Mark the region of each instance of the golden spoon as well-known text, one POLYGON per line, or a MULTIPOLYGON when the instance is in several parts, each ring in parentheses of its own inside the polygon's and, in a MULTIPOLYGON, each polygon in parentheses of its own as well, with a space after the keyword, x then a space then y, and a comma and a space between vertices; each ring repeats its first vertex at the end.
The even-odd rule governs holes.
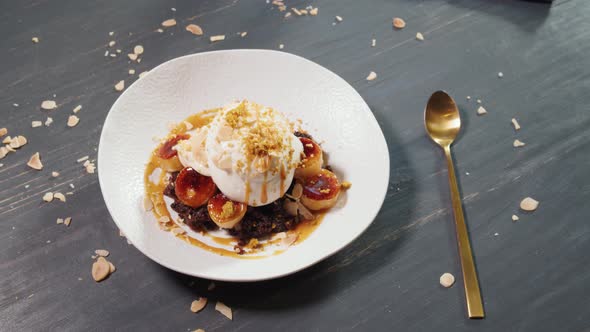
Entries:
POLYGON ((425 128, 431 139, 443 148, 447 161, 452 203, 455 220, 458 245, 464 283, 468 314, 469 318, 484 318, 484 313, 476 269, 473 260, 472 252, 464 217, 454 169, 450 146, 452 144, 459 132, 461 127, 461 121, 459 111, 454 100, 446 93, 442 91, 436 91, 429 99, 425 111, 425 128))

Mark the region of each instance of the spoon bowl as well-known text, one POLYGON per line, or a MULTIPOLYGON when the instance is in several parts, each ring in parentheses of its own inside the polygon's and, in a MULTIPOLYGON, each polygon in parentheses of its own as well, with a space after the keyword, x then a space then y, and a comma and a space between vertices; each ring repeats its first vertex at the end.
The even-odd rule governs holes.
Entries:
POLYGON ((425 116, 425 127, 429 135, 435 142, 443 147, 446 145, 450 146, 457 136, 461 128, 461 123, 460 114, 455 102, 448 94, 443 91, 436 91, 429 99, 426 107, 425 116))

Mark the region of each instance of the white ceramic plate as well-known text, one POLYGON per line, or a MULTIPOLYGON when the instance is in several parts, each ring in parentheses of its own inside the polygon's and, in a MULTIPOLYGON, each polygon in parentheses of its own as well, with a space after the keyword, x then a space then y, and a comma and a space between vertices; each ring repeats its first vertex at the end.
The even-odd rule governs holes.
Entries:
POLYGON ((275 278, 299 271, 337 252, 358 237, 372 222, 384 201, 389 179, 389 154, 383 134, 368 106, 354 89, 340 77, 317 64, 292 54, 265 50, 228 50, 189 55, 165 62, 131 85, 114 103, 105 121, 100 140, 98 155, 98 169, 100 186, 108 209, 117 225, 136 248, 161 265, 182 273, 208 279, 232 281, 253 281, 275 278), (285 113, 292 119, 302 119, 305 127, 321 144, 329 156, 329 162, 341 179, 352 182, 352 188, 347 192, 345 205, 327 214, 319 227, 302 243, 292 246, 284 253, 261 259, 239 259, 217 255, 186 243, 159 229, 153 214, 143 212, 141 207, 144 191, 143 177, 145 165, 155 144, 151 138, 165 136, 168 132, 167 123, 180 121, 192 113, 221 106, 237 99, 248 99, 274 108, 285 113))

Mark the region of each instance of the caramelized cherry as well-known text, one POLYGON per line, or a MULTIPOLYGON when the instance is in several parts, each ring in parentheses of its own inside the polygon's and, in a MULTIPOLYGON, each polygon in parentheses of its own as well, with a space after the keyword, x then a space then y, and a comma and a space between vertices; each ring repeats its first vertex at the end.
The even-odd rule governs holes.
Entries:
POLYGON ((225 229, 233 228, 244 216, 247 209, 247 205, 243 203, 233 201, 228 198, 222 193, 218 193, 209 199, 207 207, 210 218, 221 228, 227 228, 225 229))
POLYGON ((336 175, 327 169, 323 169, 318 173, 309 177, 303 182, 303 191, 301 201, 309 210, 318 210, 330 208, 335 204, 338 198, 340 190, 340 183, 336 175))
POLYGON ((303 145, 303 149, 302 158, 298 168, 296 170, 294 175, 298 178, 305 178, 316 174, 320 172, 323 162, 323 153, 321 147, 315 142, 311 139, 306 137, 299 137, 299 139, 303 145))
POLYGON ((181 170, 175 181, 175 193, 178 199, 184 204, 191 207, 198 207, 206 203, 209 198, 215 193, 216 187, 212 179, 199 173, 192 168, 188 167, 181 170))

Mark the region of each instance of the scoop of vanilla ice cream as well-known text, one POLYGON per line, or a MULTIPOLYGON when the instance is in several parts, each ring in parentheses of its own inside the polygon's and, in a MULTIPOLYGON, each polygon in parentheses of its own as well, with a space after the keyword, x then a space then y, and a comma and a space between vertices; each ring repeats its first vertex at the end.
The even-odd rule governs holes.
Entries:
POLYGON ((188 139, 179 141, 175 147, 179 160, 184 167, 191 167, 201 174, 206 176, 210 176, 210 174, 207 155, 206 142, 208 131, 208 126, 204 126, 191 131, 187 132, 191 137, 188 139))
POLYGON ((226 196, 232 200, 245 203, 251 206, 259 206, 269 204, 282 196, 291 184, 303 147, 299 139, 293 135, 290 125, 284 115, 274 110, 252 102, 245 101, 226 106, 212 122, 207 133, 206 144, 208 167, 210 175, 217 186, 226 196))

